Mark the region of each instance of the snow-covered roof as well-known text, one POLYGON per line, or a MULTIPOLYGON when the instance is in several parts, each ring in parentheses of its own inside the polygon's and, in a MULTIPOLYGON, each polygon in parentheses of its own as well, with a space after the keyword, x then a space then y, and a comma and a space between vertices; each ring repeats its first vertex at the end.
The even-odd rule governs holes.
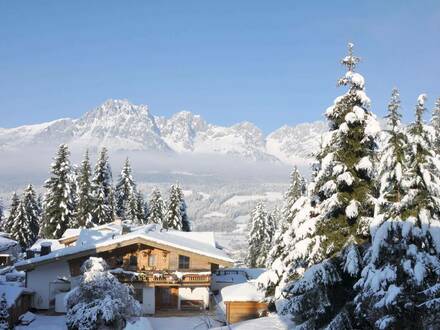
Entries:
POLYGON ((255 281, 248 281, 248 282, 232 285, 226 287, 221 290, 221 294, 223 302, 232 301, 260 301, 265 298, 265 294, 257 288, 255 281))
POLYGON ((0 252, 1 252, 5 251, 14 246, 17 246, 17 241, 13 240, 3 236, 0 236, 0 252))
POLYGON ((13 285, 0 285, 0 298, 5 292, 5 295, 7 302, 8 307, 11 307, 16 301, 20 296, 20 295, 24 293, 29 294, 33 293, 33 291, 24 287, 21 287, 13 285))
POLYGON ((72 259, 79 254, 86 255, 105 251, 114 247, 115 245, 122 246, 143 242, 146 244, 153 243, 178 249, 201 255, 229 263, 235 262, 224 251, 217 248, 213 245, 202 241, 199 236, 193 233, 189 233, 163 230, 157 225, 147 225, 141 226, 129 233, 117 235, 113 233, 106 234, 93 229, 82 229, 75 246, 67 247, 53 251, 47 255, 35 257, 19 262, 15 265, 18 268, 25 269, 32 265, 49 262, 61 259, 72 259))
POLYGON ((64 248, 64 244, 63 246, 58 240, 54 239, 38 239, 29 249, 33 251, 41 251, 41 246, 45 244, 50 243, 51 249, 51 251, 55 251, 64 248))

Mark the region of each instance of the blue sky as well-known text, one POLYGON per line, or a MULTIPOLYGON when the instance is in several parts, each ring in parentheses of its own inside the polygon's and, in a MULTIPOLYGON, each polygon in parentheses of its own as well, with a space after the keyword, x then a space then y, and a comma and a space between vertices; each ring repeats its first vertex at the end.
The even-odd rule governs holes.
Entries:
POLYGON ((374 112, 383 116, 392 86, 400 87, 406 121, 411 120, 416 97, 421 92, 428 92, 430 108, 440 93, 440 1, 236 1, 232 0, 214 1, 0 1, 0 128, 51 120, 63 117, 77 117, 109 98, 126 98, 133 102, 148 104, 154 114, 167 116, 182 109, 201 114, 209 122, 226 125, 245 120, 252 121, 267 132, 282 125, 322 119, 323 112, 342 91, 336 87, 336 80, 344 72, 338 61, 345 54, 347 41, 354 41, 358 55, 364 59, 358 70, 366 77, 368 95, 372 98, 374 112))

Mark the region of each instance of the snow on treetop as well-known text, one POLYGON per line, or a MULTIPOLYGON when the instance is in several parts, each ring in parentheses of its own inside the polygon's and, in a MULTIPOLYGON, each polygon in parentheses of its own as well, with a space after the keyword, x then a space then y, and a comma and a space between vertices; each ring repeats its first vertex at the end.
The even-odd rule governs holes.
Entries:
POLYGON ((425 93, 423 93, 419 95, 417 99, 418 105, 422 106, 422 108, 425 104, 427 98, 427 94, 425 93))

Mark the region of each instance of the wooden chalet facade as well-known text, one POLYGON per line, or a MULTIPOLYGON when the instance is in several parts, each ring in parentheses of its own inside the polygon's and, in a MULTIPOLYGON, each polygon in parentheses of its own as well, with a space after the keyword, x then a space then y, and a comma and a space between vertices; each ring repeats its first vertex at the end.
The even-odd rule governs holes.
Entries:
POLYGON ((178 232, 157 231, 144 232, 123 234, 108 239, 91 246, 86 244, 83 248, 71 237, 66 248, 51 252, 47 255, 26 260, 17 265, 17 269, 26 271, 26 286, 36 291, 32 307, 39 309, 49 309, 56 304, 56 298, 63 299, 66 292, 76 286, 81 273, 80 269, 85 260, 92 256, 101 257, 108 263, 111 272, 122 282, 131 284, 134 288, 135 298, 142 304, 144 314, 152 314, 160 310, 208 309, 211 280, 211 273, 220 267, 230 267, 233 262, 225 253, 213 244, 209 244, 193 237, 197 234, 178 232))

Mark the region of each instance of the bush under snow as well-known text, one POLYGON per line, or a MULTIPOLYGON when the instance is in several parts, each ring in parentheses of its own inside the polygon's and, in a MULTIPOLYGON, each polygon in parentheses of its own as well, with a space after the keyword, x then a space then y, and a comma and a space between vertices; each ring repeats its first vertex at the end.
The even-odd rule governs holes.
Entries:
POLYGON ((132 316, 140 316, 142 312, 140 304, 135 300, 131 294, 131 289, 127 286, 119 282, 114 275, 107 271, 107 263, 101 258, 92 257, 83 263, 82 270, 83 274, 79 286, 70 291, 66 298, 66 306, 67 310, 66 321, 68 329, 83 330, 97 329, 102 326, 106 326, 116 329, 122 329, 127 319, 132 316))

